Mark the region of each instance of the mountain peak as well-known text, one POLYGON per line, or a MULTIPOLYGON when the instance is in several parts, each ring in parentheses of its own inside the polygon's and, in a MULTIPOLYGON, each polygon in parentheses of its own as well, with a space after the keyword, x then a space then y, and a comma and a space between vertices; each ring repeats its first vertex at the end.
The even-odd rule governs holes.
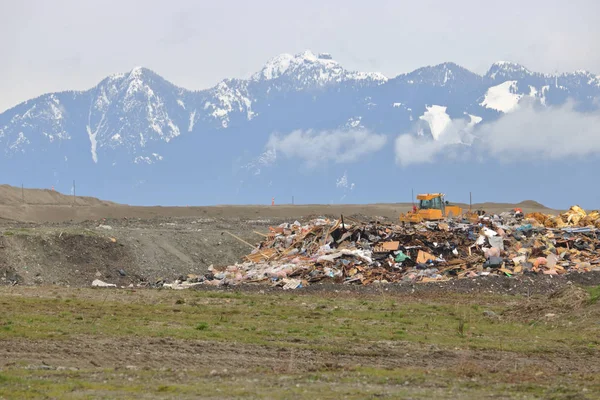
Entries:
POLYGON ((517 67, 522 68, 524 67, 520 64, 510 61, 497 61, 493 63, 492 66, 504 67, 508 68, 517 67))
POLYGON ((512 79, 526 75, 534 75, 531 71, 522 65, 514 62, 508 61, 498 61, 493 63, 488 71, 485 76, 493 80, 497 79, 512 79))
POLYGON ((329 69, 337 67, 342 69, 336 61, 334 61, 330 54, 324 53, 316 54, 309 49, 294 55, 287 53, 281 54, 270 59, 260 71, 253 75, 253 80, 271 80, 279 78, 289 72, 292 73, 300 68, 321 67, 329 69))
POLYGON ((411 84, 432 84, 438 86, 443 86, 482 79, 480 76, 453 62, 445 62, 432 66, 428 66, 420 68, 407 74, 401 75, 397 78, 400 78, 411 84))
POLYGON ((433 66, 433 68, 437 68, 454 69, 466 69, 461 66, 453 62, 446 62, 433 66))
POLYGON ((294 54, 284 53, 270 59, 261 70, 252 76, 252 80, 257 81, 268 81, 287 76, 305 83, 322 85, 331 82, 337 82, 345 80, 362 80, 369 79, 375 81, 385 81, 386 79, 381 73, 368 73, 347 71, 336 61, 335 61, 330 53, 315 53, 309 49, 302 52, 294 54))
POLYGON ((139 79, 150 74, 156 74, 151 70, 142 66, 135 66, 130 71, 126 72, 116 73, 109 76, 108 80, 112 81, 119 80, 126 78, 131 79, 129 80, 139 79))
POLYGON ((147 71, 148 71, 147 69, 141 66, 136 66, 130 71, 129 76, 132 77, 136 77, 136 78, 141 76, 147 71))

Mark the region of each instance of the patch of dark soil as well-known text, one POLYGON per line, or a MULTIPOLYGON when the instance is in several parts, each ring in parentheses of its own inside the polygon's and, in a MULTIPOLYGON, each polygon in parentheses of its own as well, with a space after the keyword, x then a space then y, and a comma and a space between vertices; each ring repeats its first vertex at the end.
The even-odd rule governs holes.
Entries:
MULTIPOLYGON (((500 294, 517 295, 528 297, 539 295, 547 296, 575 283, 584 286, 591 286, 600 285, 600 272, 594 271, 586 273, 577 273, 559 276, 539 275, 527 275, 512 277, 505 277, 494 275, 469 279, 452 280, 444 282, 418 283, 399 283, 379 284, 366 286, 334 283, 330 281, 325 281, 302 288, 293 290, 294 294, 328 292, 374 295, 384 292, 389 294, 450 293, 479 294, 500 294)), ((195 290, 258 292, 282 292, 283 288, 260 284, 243 284, 229 287, 196 286, 195 290)))
POLYGON ((340 368, 366 367, 391 368, 411 367, 455 369, 460 362, 468 361, 483 373, 501 370, 513 370, 515 366, 539 369, 555 374, 565 370, 571 373, 600 373, 598 354, 563 352, 524 355, 505 351, 484 351, 459 349, 435 350, 430 345, 407 342, 383 342, 371 343, 366 348, 354 349, 350 345, 345 352, 333 352, 287 347, 165 338, 76 336, 68 340, 26 340, 18 338, 0 340, 0 361, 0 367, 8 366, 15 360, 24 363, 34 363, 57 367, 100 368, 124 368, 131 365, 138 367, 208 370, 215 368, 225 368, 239 372, 255 370, 257 366, 277 372, 304 372, 318 370, 334 365, 340 368))
POLYGON ((7 253, 7 242, 5 236, 0 236, 0 284, 4 284, 11 285, 22 283, 23 279, 17 272, 10 262, 7 253))
POLYGON ((25 280, 18 274, 14 268, 4 265, 0 265, 0 284, 13 285, 21 283, 25 280))

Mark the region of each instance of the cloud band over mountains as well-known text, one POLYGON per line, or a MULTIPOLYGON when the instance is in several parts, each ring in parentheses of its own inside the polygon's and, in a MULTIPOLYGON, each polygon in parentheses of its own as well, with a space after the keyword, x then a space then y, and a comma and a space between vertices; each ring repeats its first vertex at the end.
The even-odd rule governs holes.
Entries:
POLYGON ((454 158, 475 155, 490 157, 503 161, 518 159, 537 160, 559 160, 563 158, 588 156, 600 153, 600 111, 588 112, 577 111, 574 102, 570 101, 561 106, 543 107, 533 101, 522 101, 516 110, 503 115, 494 121, 475 125, 469 122, 467 118, 453 119, 444 129, 436 140, 413 132, 400 134, 392 142, 388 136, 363 129, 322 131, 306 130, 296 130, 286 135, 272 134, 265 147, 287 158, 300 160, 308 167, 314 167, 325 162, 342 163, 356 163, 366 156, 378 152, 391 143, 394 147, 395 162, 400 167, 430 163, 441 157, 454 158))

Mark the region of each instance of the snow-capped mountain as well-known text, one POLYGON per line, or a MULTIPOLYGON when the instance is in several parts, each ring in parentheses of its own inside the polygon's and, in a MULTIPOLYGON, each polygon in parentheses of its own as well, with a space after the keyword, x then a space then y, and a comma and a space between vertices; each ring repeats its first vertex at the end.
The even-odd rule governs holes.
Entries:
MULTIPOLYGON (((230 185, 236 186, 241 180, 236 171, 256 162, 248 159, 261 154, 271 135, 292 133, 297 130, 314 132, 364 130, 387 136, 408 132, 434 141, 441 140, 453 120, 464 119, 467 128, 493 121, 503 115, 515 111, 525 98, 543 107, 562 104, 569 99, 574 100, 581 111, 599 109, 600 77, 585 71, 556 75, 535 73, 518 64, 506 62, 494 63, 483 77, 451 62, 425 67, 394 77, 386 77, 379 73, 347 70, 326 53, 317 54, 307 51, 295 55, 285 54, 274 57, 248 79, 225 79, 209 90, 193 91, 178 87, 148 69, 138 67, 128 72, 107 77, 96 86, 86 91, 47 94, 20 104, 0 114, 0 168, 13 174, 5 178, 14 185, 24 182, 32 186, 66 185, 74 178, 81 180, 110 180, 120 192, 130 190, 126 198, 112 195, 117 192, 106 189, 104 196, 138 203, 155 202, 139 189, 145 185, 160 185, 180 179, 204 186, 215 169, 228 172, 230 185)), ((235 202, 235 198, 215 198, 201 197, 203 202, 212 201, 235 202)), ((89 194, 101 195, 92 186, 88 185, 89 194)), ((218 180, 222 185, 226 181, 221 173, 218 180)))
POLYGON ((299 90, 328 85, 334 83, 363 81, 385 83, 388 79, 383 75, 378 73, 347 71, 327 53, 323 53, 316 55, 310 51, 306 51, 297 55, 285 54, 280 55, 268 61, 266 65, 258 72, 252 76, 252 81, 258 82, 263 81, 271 81, 280 80, 280 85, 287 83, 292 88, 299 90))

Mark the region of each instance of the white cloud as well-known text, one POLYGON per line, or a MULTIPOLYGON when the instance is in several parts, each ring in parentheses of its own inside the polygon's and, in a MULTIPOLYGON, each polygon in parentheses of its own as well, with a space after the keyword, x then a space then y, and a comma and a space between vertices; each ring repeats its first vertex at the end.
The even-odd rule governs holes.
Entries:
POLYGON ((355 183, 350 183, 347 172, 345 171, 343 175, 338 179, 336 181, 336 188, 343 190, 343 194, 339 201, 343 201, 347 196, 350 192, 352 192, 355 187, 355 183))
POLYGON ((437 154, 443 150, 448 144, 422 137, 418 137, 408 134, 403 134, 396 139, 395 148, 396 162, 402 166, 406 166, 412 164, 418 164, 432 162, 437 154))
POLYGON ((395 155, 396 163, 402 166, 432 162, 442 152, 447 153, 451 146, 462 145, 470 145, 473 141, 474 137, 472 133, 475 125, 474 121, 468 121, 465 119, 458 119, 452 120, 448 119, 445 123, 443 129, 438 129, 433 137, 437 137, 437 140, 433 140, 421 132, 421 127, 416 128, 420 130, 415 134, 403 134, 397 137, 395 144, 395 155))
POLYGON ((261 175, 261 167, 267 167, 271 166, 276 162, 277 158, 277 153, 275 148, 268 149, 260 155, 258 157, 242 167, 244 169, 253 171, 253 175, 261 175))
POLYGON ((351 163, 357 161, 362 157, 381 150, 386 143, 387 139, 385 135, 376 134, 364 129, 357 130, 341 130, 316 132, 311 130, 307 131, 296 130, 285 136, 271 135, 267 144, 267 148, 279 152, 289 158, 298 158, 302 160, 310 167, 314 167, 325 161, 332 161, 336 163, 351 163))
POLYGON ((471 150, 477 152, 477 156, 491 156, 501 160, 528 159, 544 159, 555 160, 568 157, 588 156, 600 152, 600 137, 598 129, 600 125, 600 112, 578 112, 571 101, 560 107, 542 107, 536 101, 522 100, 514 111, 503 115, 495 121, 476 125, 469 123, 464 119, 453 120, 446 128, 437 141, 412 134, 402 134, 396 140, 395 145, 396 163, 403 166, 433 162, 438 156, 453 157, 460 151, 463 155, 471 150))
POLYGON ((345 172, 344 175, 336 181, 336 187, 339 188, 345 188, 348 186, 348 182, 347 175, 345 172))
POLYGON ((354 190, 355 184, 349 182, 347 172, 343 172, 345 173, 340 178, 336 180, 336 187, 340 189, 354 190))
POLYGON ((585 156, 600 153, 600 112, 589 112, 585 113, 576 111, 572 102, 567 102, 564 106, 556 107, 541 108, 530 102, 520 103, 520 108, 514 112, 503 116, 496 121, 479 127, 477 134, 481 139, 483 148, 491 154, 500 159, 513 159, 525 156, 530 159, 550 159, 554 160, 569 157, 585 156))

